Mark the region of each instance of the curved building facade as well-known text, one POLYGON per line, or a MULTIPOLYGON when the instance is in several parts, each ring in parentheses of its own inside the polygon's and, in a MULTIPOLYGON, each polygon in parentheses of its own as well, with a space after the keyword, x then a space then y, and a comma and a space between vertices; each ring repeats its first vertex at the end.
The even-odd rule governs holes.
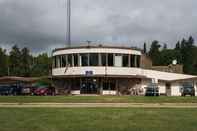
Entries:
POLYGON ((120 87, 121 85, 124 94, 124 87, 126 91, 128 85, 134 86, 140 82, 140 78, 145 76, 139 76, 141 59, 142 54, 140 50, 132 49, 134 48, 114 47, 97 47, 90 46, 86 47, 78 47, 57 49, 53 51, 53 65, 52 74, 56 84, 59 88, 59 92, 63 93, 80 94, 92 94, 115 95, 120 92, 120 87))
POLYGON ((58 94, 66 94, 79 95, 83 94, 87 95, 91 94, 98 95, 144 95, 148 86, 152 84, 157 84, 159 88, 159 93, 164 95, 171 96, 179 96, 182 94, 182 90, 185 84, 193 86, 195 88, 195 92, 197 95, 197 76, 186 75, 182 74, 162 72, 148 69, 145 68, 146 64, 142 64, 143 55, 141 51, 137 49, 131 48, 119 47, 97 46, 87 46, 83 47, 76 47, 55 49, 53 52, 53 66, 52 70, 53 82, 58 94))

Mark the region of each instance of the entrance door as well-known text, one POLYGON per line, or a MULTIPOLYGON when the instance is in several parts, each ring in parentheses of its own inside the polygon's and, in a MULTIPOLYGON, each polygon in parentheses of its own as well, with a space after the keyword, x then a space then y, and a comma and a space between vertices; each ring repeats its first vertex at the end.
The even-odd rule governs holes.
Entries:
POLYGON ((98 92, 98 88, 97 79, 89 78, 83 78, 81 81, 81 91, 80 89, 81 94, 97 94, 98 92))

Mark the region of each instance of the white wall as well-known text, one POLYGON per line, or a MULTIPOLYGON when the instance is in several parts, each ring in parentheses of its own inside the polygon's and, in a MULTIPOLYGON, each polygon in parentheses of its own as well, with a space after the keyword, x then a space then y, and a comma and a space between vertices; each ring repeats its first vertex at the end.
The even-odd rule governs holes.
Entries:
POLYGON ((80 90, 74 90, 76 91, 71 91, 71 94, 74 95, 80 95, 80 90))
POLYGON ((117 95, 117 91, 105 90, 103 90, 102 95, 117 95))
POLYGON ((159 89, 159 93, 162 94, 166 94, 166 83, 164 82, 159 82, 158 85, 159 89))
POLYGON ((173 82, 171 85, 171 95, 174 96, 181 96, 181 89, 180 91, 181 86, 182 86, 180 82, 173 82))
POLYGON ((119 48, 121 49, 113 48, 80 48, 82 49, 78 48, 76 49, 68 49, 56 51, 53 53, 53 56, 65 54, 81 53, 110 53, 125 54, 129 54, 140 55, 142 54, 141 51, 129 49, 123 49, 119 48))
POLYGON ((143 70, 142 70, 138 68, 131 68, 115 67, 69 67, 68 66, 67 71, 66 68, 61 68, 53 69, 52 71, 52 75, 55 76, 61 76, 78 75, 85 75, 86 73, 86 71, 92 71, 93 73, 93 75, 113 75, 117 76, 115 75, 122 76, 136 76, 143 75, 143 70), (66 72, 64 71, 66 70, 66 72))
POLYGON ((195 94, 196 97, 197 95, 197 81, 194 81, 195 94))

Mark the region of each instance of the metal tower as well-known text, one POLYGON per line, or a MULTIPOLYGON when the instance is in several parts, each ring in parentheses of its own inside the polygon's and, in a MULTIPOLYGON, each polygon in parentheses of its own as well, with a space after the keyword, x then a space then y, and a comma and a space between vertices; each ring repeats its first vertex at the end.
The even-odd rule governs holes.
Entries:
POLYGON ((66 45, 69 47, 71 47, 71 0, 67 0, 67 30, 66 34, 67 32, 66 37, 66 45))

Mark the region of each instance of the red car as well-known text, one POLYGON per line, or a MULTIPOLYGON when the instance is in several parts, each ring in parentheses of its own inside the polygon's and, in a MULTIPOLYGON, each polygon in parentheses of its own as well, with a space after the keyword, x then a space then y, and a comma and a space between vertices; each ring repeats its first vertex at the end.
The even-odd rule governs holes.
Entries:
POLYGON ((50 92, 48 88, 44 87, 42 88, 36 88, 38 89, 34 90, 34 94, 40 96, 45 96, 49 94, 50 92))

